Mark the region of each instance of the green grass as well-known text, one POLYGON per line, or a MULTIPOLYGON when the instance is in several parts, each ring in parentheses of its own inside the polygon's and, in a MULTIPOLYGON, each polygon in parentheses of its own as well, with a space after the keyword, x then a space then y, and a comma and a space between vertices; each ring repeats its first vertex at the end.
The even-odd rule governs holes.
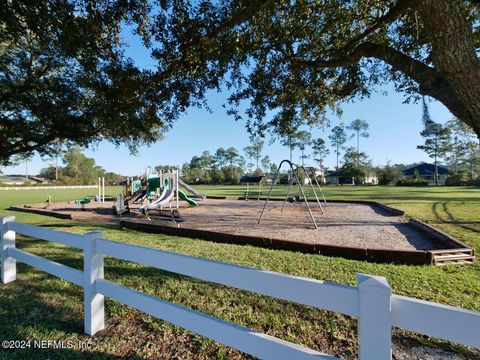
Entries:
MULTIPOLYGON (((88 351, 27 349, 12 351, 0 351, 0 358, 91 358, 137 357, 142 358, 236 358, 244 356, 236 351, 109 300, 106 304, 107 329, 91 339, 83 335, 82 290, 76 286, 19 263, 17 281, 0 287, 0 339, 28 339, 89 340, 92 346, 88 351)), ((76 233, 101 229, 109 239, 190 255, 290 274, 354 285, 356 272, 386 276, 395 293, 480 311, 480 265, 452 266, 441 268, 370 263, 336 258, 244 246, 225 244, 117 229, 113 227, 75 223, 42 216, 0 210, 0 216, 15 215, 19 221, 45 225, 76 233)), ((353 358, 356 353, 356 321, 348 317, 208 283, 107 257, 105 264, 106 278, 172 302, 211 314, 222 319, 345 358, 353 358)), ((480 190, 474 189, 440 187, 436 188, 357 187, 326 187, 327 198, 334 199, 377 200, 405 210, 408 215, 415 216, 440 228, 479 250, 480 190)), ((18 236, 18 247, 79 269, 83 266, 81 252, 63 246, 18 236)), ((45 201, 47 194, 33 191, 17 192, 0 192, 0 209, 19 203, 32 203, 45 201)), ((396 330, 395 334, 413 343, 426 343, 432 346, 451 349, 472 357, 479 356, 478 351, 396 330)), ((198 190, 210 195, 242 196, 245 189, 241 186, 198 186, 198 190)), ((54 201, 79 198, 95 193, 95 189, 83 191, 58 190, 51 193, 54 201)), ((278 187, 274 196, 280 196, 286 191, 286 187, 278 187)), ((107 193, 117 193, 118 189, 107 189, 107 193)))

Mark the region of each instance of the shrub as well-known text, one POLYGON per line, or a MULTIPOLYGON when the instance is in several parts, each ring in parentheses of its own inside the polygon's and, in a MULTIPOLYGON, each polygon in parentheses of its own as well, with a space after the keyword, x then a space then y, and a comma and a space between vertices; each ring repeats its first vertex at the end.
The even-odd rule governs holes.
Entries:
POLYGON ((451 175, 446 178, 445 185, 450 186, 463 186, 468 185, 469 181, 468 180, 464 174, 453 174, 455 175, 451 175))
POLYGON ((404 178, 397 181, 396 186, 428 186, 428 182, 417 178, 404 178))

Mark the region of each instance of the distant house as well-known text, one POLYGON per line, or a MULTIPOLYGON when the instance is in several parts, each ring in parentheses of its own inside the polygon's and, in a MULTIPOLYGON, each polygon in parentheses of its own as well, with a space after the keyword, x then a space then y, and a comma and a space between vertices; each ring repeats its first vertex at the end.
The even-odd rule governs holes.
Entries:
MULTIPOLYGON (((316 168, 310 167, 306 167, 307 174, 309 178, 308 178, 304 176, 303 171, 299 170, 298 174, 302 184, 306 185, 310 183, 309 179, 315 184, 315 181, 313 177, 314 175, 317 179, 317 183, 325 183, 324 171, 316 168)), ((289 177, 288 175, 284 175, 282 176, 281 176, 278 183, 284 185, 289 184, 289 177)), ((296 184, 296 181, 292 179, 292 184, 296 184)))
MULTIPOLYGON (((403 171, 404 178, 415 178, 417 177, 422 180, 428 182, 429 185, 435 185, 435 165, 428 163, 422 163, 422 164, 409 168, 403 171)), ((448 169, 442 166, 437 166, 438 170, 438 184, 443 185, 445 184, 445 181, 448 175, 448 169)))
MULTIPOLYGON (((355 183, 353 178, 347 177, 342 176, 341 172, 332 171, 328 171, 327 174, 326 179, 326 183, 331 184, 343 184, 354 185, 355 183)), ((366 177, 362 180, 361 184, 366 185, 377 185, 379 181, 378 177, 376 173, 370 172, 372 173, 368 173, 366 177)))
POLYGON ((374 185, 378 185, 379 181, 378 175, 376 173, 372 172, 370 174, 369 172, 363 180, 363 184, 374 185))
POLYGON ((2 175, 4 176, 0 176, 0 183, 7 185, 21 185, 27 182, 35 184, 41 184, 48 183, 48 180, 46 179, 34 176, 28 176, 28 182, 27 180, 25 176, 26 175, 2 175))
POLYGON ((347 178, 343 176, 342 176, 341 172, 333 171, 327 171, 326 182, 328 184, 345 184, 354 185, 354 183, 353 178, 347 178))

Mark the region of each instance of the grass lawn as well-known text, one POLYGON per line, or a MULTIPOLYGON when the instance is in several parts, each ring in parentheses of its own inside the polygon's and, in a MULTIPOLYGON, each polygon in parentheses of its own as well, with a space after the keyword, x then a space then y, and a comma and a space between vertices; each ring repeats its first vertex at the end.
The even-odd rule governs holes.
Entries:
MULTIPOLYGON (((147 358, 231 358, 244 357, 238 352, 110 300, 106 301, 107 328, 92 339, 83 335, 83 292, 79 287, 19 263, 17 281, 0 287, 0 340, 28 339, 33 340, 88 340, 91 348, 82 352, 74 349, 54 350, 27 349, 11 351, 0 350, 0 358, 106 358, 128 357, 147 358)), ((322 256, 218 243, 117 229, 112 227, 75 223, 47 217, 3 210, 13 204, 42 202, 51 194, 54 201, 79 198, 96 192, 95 188, 86 190, 24 191, 0 192, 0 216, 13 215, 20 221, 45 225, 76 233, 101 229, 109 239, 237 264, 351 285, 355 285, 355 274, 359 272, 385 276, 396 293, 480 311, 480 266, 476 264, 467 266, 451 266, 440 268, 369 263, 322 256)), ((316 349, 347 358, 354 358, 356 354, 356 321, 348 317, 192 279, 107 257, 105 263, 106 278, 175 303, 208 313, 225 320, 316 349)), ((480 251, 480 190, 457 187, 422 188, 333 186, 324 188, 328 199, 377 200, 405 210, 408 215, 417 217, 451 234, 480 251)), ((18 236, 18 247, 76 268, 82 268, 82 256, 80 252, 63 246, 18 236)), ((480 356, 478 351, 409 333, 395 330, 395 338, 454 350, 472 358, 480 356)), ((242 196, 244 186, 198 186, 197 189, 209 195, 242 196)), ((278 187, 274 195, 279 197, 286 187, 278 187)), ((107 188, 106 193, 114 195, 119 189, 107 188)))

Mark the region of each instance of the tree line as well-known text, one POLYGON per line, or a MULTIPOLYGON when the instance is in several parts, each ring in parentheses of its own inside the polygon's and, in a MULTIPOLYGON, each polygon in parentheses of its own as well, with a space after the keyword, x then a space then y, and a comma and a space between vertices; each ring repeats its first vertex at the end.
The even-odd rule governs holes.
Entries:
POLYGON ((51 165, 41 170, 39 176, 56 183, 67 185, 89 185, 98 183, 98 177, 105 177, 105 183, 108 185, 115 185, 124 180, 124 176, 111 172, 109 172, 96 164, 95 159, 87 157, 82 151, 80 147, 74 146, 64 150, 59 150, 53 154, 49 154, 47 160, 51 160, 51 165))
MULTIPOLYGON (((183 176, 192 182, 210 183, 214 184, 223 183, 237 184, 243 174, 256 175, 267 175, 271 177, 276 174, 278 165, 272 161, 270 157, 264 153, 265 140, 259 137, 254 137, 248 146, 244 147, 242 152, 233 147, 217 149, 213 154, 206 150, 200 155, 193 156, 190 161, 182 165, 183 176)), ((332 128, 328 139, 337 159, 336 171, 345 176, 355 178, 360 181, 367 175, 371 165, 367 155, 360 151, 360 138, 365 138, 369 136, 368 130, 369 126, 367 121, 356 119, 346 126, 342 123, 332 128), (356 138, 356 147, 345 147, 345 143, 352 138, 356 138), (342 167, 340 165, 340 157, 343 153, 342 167)), ((325 174, 327 169, 324 165, 325 158, 330 152, 329 145, 322 137, 314 138, 310 131, 291 129, 280 139, 280 143, 289 150, 289 161, 294 162, 294 152, 298 150, 301 165, 305 167, 307 159, 312 158, 318 168, 325 174)), ((158 166, 157 169, 161 169, 166 166, 158 166)), ((285 176, 285 168, 281 174, 285 176)))
POLYGON ((445 164, 453 174, 450 181, 459 185, 476 181, 479 177, 480 155, 480 142, 473 129, 456 118, 452 119, 443 124, 433 121, 429 113, 427 104, 424 99, 423 104, 423 113, 422 120, 424 127, 420 134, 425 139, 423 144, 416 147, 426 152, 430 158, 432 158, 435 166, 434 181, 438 186, 438 168, 439 164, 445 164))

